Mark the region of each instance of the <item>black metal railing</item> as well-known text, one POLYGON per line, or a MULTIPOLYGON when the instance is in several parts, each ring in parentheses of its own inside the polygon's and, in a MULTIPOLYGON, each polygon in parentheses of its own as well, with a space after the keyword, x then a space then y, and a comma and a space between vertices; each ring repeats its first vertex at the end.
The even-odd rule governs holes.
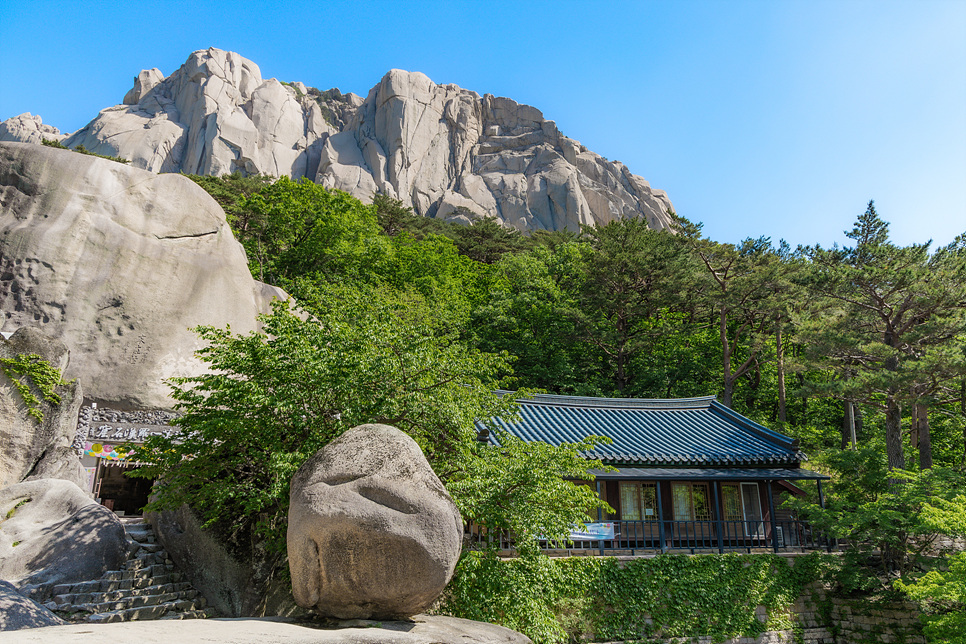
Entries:
MULTIPOLYGON (((734 520, 728 521, 700 520, 632 521, 616 520, 610 522, 614 528, 613 537, 598 539, 583 539, 565 543, 541 541, 541 548, 548 549, 585 550, 605 554, 609 551, 628 551, 632 554, 651 552, 675 552, 686 551, 691 553, 713 551, 724 552, 770 550, 777 552, 791 552, 818 549, 829 549, 832 545, 829 540, 813 531, 808 523, 796 520, 756 521, 734 520)), ((516 541, 511 534, 505 531, 498 533, 469 528, 465 536, 470 542, 481 545, 488 544, 503 550, 514 550, 516 541)))

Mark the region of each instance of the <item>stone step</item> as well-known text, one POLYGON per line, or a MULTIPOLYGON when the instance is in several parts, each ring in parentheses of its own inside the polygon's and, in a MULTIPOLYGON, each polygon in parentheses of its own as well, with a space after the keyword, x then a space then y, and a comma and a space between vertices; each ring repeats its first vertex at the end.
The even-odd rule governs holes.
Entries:
POLYGON ((101 577, 101 581, 119 581, 136 579, 145 577, 158 576, 175 572, 174 564, 160 563, 146 564, 140 567, 115 571, 110 571, 106 573, 101 577))
POLYGON ((122 601, 128 598, 136 598, 169 594, 184 595, 182 598, 195 598, 199 592, 192 588, 190 583, 182 582, 182 583, 153 586, 142 589, 127 591, 122 590, 104 593, 93 594, 89 603, 100 603, 107 602, 122 601))
POLYGON ((137 556, 128 560, 125 564, 124 570, 141 570, 156 565, 165 565, 168 561, 166 552, 149 552, 141 553, 139 552, 137 556))
POLYGON ((141 571, 130 571, 136 573, 131 579, 121 579, 101 580, 98 592, 107 592, 117 590, 128 590, 145 587, 162 583, 159 579, 164 578, 166 583, 175 583, 183 581, 183 574, 166 569, 160 574, 151 572, 157 567, 153 566, 152 567, 141 571))
POLYGON ((91 623, 112 623, 116 622, 161 619, 170 614, 174 615, 178 613, 189 613, 197 611, 203 611, 204 606, 198 605, 192 600, 180 600, 149 606, 115 610, 88 615, 84 621, 91 623))
POLYGON ((122 579, 124 571, 111 571, 100 579, 70 584, 62 584, 53 587, 52 592, 53 596, 69 595, 137 589, 158 585, 184 582, 184 576, 179 572, 174 570, 173 566, 153 564, 130 572, 140 573, 129 579, 122 579))
POLYGON ((71 593, 54 596, 53 601, 56 606, 72 605, 77 606, 110 602, 122 601, 127 598, 166 594, 167 593, 194 593, 190 598, 197 596, 197 592, 189 582, 177 582, 173 583, 160 583, 139 588, 110 590, 108 591, 81 593, 71 593))
POLYGON ((140 544, 156 544, 157 540, 155 534, 150 529, 142 531, 137 531, 127 530, 126 532, 128 537, 132 540, 140 544))
POLYGON ((57 608, 57 612, 66 614, 79 613, 101 614, 122 611, 137 608, 145 608, 163 605, 169 606, 192 605, 192 610, 204 608, 206 604, 204 597, 199 597, 197 591, 189 592, 169 592, 156 594, 124 597, 113 601, 105 601, 80 604, 72 604, 62 605, 57 608))
POLYGON ((140 536, 154 536, 154 532, 150 525, 141 523, 143 524, 133 524, 125 526, 125 530, 128 534, 140 536))
POLYGON ((218 614, 208 607, 205 598, 201 596, 175 567, 149 525, 139 522, 125 524, 130 546, 129 557, 121 570, 107 571, 100 579, 56 586, 53 590, 54 599, 45 605, 70 622, 82 621, 96 623, 158 619, 183 619, 212 617, 218 614))

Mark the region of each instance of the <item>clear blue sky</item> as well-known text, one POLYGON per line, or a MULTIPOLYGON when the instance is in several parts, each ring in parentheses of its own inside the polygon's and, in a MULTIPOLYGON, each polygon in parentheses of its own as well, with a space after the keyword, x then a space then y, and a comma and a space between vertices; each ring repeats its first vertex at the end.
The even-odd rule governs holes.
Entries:
POLYGON ((240 53, 260 66, 263 76, 366 95, 390 67, 424 72, 434 81, 507 97, 540 108, 562 131, 608 159, 618 159, 668 194, 680 214, 703 223, 711 238, 732 242, 764 235, 798 244, 845 242, 843 234, 872 198, 898 243, 947 242, 966 230, 966 0, 848 1, 565 2, 400 2, 131 2, 0 0, 0 120, 28 111, 66 132, 79 129, 103 108, 119 103, 140 69, 157 67, 168 76, 195 50, 212 46, 240 53))

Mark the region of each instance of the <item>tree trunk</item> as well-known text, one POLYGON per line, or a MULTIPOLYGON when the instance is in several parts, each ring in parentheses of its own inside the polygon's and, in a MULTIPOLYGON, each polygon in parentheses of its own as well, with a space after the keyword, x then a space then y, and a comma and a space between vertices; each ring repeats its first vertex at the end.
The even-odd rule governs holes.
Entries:
MULTIPOLYGON (((901 420, 901 409, 894 390, 887 395, 885 424, 886 434, 886 445, 889 469, 905 469, 905 464, 903 448, 901 420)), ((884 365, 888 371, 895 372, 899 369, 899 355, 895 353, 886 359, 884 365)), ((898 340, 895 333, 890 330, 885 333, 884 343, 895 350, 898 340)))
MULTIPOLYGON (((800 397, 801 401, 801 415, 798 422, 802 424, 807 424, 808 404, 808 395, 803 393, 800 397)), ((805 379, 803 374, 799 373, 796 375, 798 382, 799 388, 804 392, 805 379)))
POLYGON ((727 310, 723 305, 719 313, 719 330, 722 349, 723 385, 722 399, 721 403, 730 409, 733 404, 733 397, 734 381, 731 368, 731 350, 727 335, 727 310))
POLYGON ((628 347, 627 332, 629 323, 624 315, 619 315, 616 320, 615 329, 617 346, 615 350, 615 379, 617 388, 620 396, 624 396, 628 381, 626 370, 628 359, 627 345, 628 347))
POLYGON ((910 446, 918 448, 921 441, 921 434, 924 428, 928 428, 928 423, 927 410, 926 406, 918 403, 913 403, 910 413, 910 446))
POLYGON ((913 417, 918 435, 919 451, 919 464, 921 470, 931 469, 933 464, 930 429, 928 419, 928 411, 926 406, 917 404, 913 409, 913 417))
POLYGON ((754 411, 757 405, 757 403, 761 381, 761 370, 759 362, 755 361, 754 365, 754 369, 751 373, 747 372, 745 374, 749 381, 749 390, 746 399, 746 407, 749 412, 754 411))
POLYGON ((844 401, 844 414, 841 439, 841 449, 845 449, 849 446, 853 452, 856 448, 856 422, 855 405, 850 401, 844 401))
POLYGON ((786 392, 783 354, 784 350, 782 339, 782 330, 781 319, 779 319, 776 334, 777 377, 778 385, 778 419, 783 425, 787 421, 786 398, 786 392))
POLYGON ((905 469, 905 465, 902 436, 901 417, 901 409, 895 398, 890 396, 887 400, 887 405, 885 421, 886 437, 886 445, 889 469, 905 469))

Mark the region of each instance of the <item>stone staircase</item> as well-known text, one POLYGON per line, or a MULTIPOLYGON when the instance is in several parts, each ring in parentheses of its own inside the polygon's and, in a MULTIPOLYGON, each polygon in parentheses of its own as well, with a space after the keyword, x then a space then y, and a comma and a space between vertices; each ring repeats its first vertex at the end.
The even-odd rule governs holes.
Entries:
POLYGON ((122 570, 110 571, 97 580, 54 586, 54 599, 45 606, 67 621, 104 623, 139 620, 203 618, 216 616, 215 610, 206 607, 205 600, 173 565, 161 544, 157 543, 152 528, 140 519, 123 518, 125 530, 131 542, 128 558, 122 570))

